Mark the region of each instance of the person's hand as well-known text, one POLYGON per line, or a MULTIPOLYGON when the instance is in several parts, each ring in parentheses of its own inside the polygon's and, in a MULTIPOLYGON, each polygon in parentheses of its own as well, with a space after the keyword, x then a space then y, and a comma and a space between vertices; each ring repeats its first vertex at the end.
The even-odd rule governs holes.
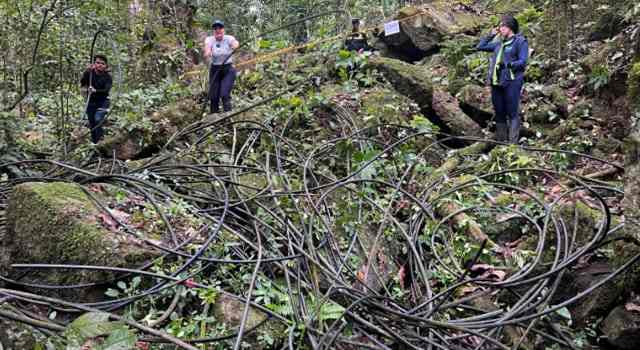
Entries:
POLYGON ((358 53, 361 54, 364 52, 364 49, 362 48, 358 50, 358 53))
POLYGON ((93 87, 91 85, 88 89, 89 92, 91 93, 95 93, 96 91, 97 90, 93 87))
POLYGON ((95 64, 90 64, 87 66, 87 70, 94 70, 95 68, 95 64))

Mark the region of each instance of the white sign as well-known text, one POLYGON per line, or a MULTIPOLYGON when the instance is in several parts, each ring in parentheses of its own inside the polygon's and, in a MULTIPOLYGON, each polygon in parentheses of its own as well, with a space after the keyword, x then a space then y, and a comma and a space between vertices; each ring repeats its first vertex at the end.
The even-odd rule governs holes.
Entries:
POLYGON ((395 20, 395 21, 388 22, 384 24, 384 26, 385 36, 389 36, 395 34, 400 33, 400 28, 399 21, 395 20))

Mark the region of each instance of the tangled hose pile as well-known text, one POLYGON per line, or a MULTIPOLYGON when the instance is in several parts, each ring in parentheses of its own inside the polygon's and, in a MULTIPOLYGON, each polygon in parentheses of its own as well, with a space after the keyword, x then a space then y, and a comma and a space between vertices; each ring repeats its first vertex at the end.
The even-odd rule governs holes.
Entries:
MULTIPOLYGON (((447 149, 451 136, 394 125, 382 125, 358 131, 350 110, 333 105, 336 136, 308 146, 290 130, 295 121, 257 123, 239 120, 243 111, 224 118, 192 125, 170 140, 193 137, 193 146, 171 153, 164 152, 134 167, 116 160, 93 160, 81 168, 53 161, 27 161, 10 165, 42 175, 3 180, 0 190, 0 212, 6 208, 13 187, 25 182, 72 182, 87 188, 98 183, 114 186, 152 206, 178 199, 187 203, 191 214, 203 223, 198 238, 179 235, 173 223, 161 214, 167 239, 160 243, 143 237, 135 229, 112 214, 107 205, 87 191, 97 206, 119 224, 120 234, 141 238, 149 247, 162 252, 162 261, 176 262, 172 270, 159 273, 150 271, 153 262, 135 269, 100 266, 13 264, 12 269, 102 270, 120 273, 123 281, 138 276, 154 282, 130 296, 93 303, 79 303, 23 292, 30 289, 89 288, 92 284, 69 286, 40 285, 2 278, 17 289, 0 289, 0 301, 15 302, 17 312, 0 316, 20 320, 55 335, 65 327, 17 311, 33 303, 71 312, 103 311, 139 330, 141 340, 195 349, 194 344, 228 342, 238 349, 243 340, 254 339, 264 323, 249 328, 246 318, 251 307, 262 311, 273 322, 287 326, 280 347, 294 349, 303 343, 313 349, 392 348, 429 349, 517 349, 521 343, 537 338, 568 347, 574 347, 562 329, 554 326, 553 315, 619 276, 640 259, 638 254, 588 288, 566 298, 562 292, 564 276, 586 256, 622 237, 623 223, 613 217, 611 205, 623 198, 623 191, 604 182, 536 165, 488 167, 492 160, 479 154, 447 149), (222 336, 181 339, 162 331, 162 323, 175 308, 173 301, 161 318, 147 324, 116 315, 127 306, 172 290, 177 301, 182 286, 199 289, 218 288, 221 294, 246 303, 240 324, 234 332, 222 336), (590 199, 590 209, 597 213, 594 227, 580 227, 581 213, 575 208, 568 217, 561 208, 575 201, 577 194, 590 199), (481 231, 515 220, 520 242, 528 241, 528 254, 519 254, 524 247, 481 231), (241 287, 226 280, 216 286, 210 284, 217 272, 238 265, 248 274, 241 287), (258 289, 270 280, 282 299, 277 307, 265 301, 258 289), (531 190, 539 180, 563 184, 564 190, 551 196, 531 190), (234 242, 229 249, 216 256, 225 242, 234 242), (500 258, 506 267, 493 266, 500 258)), ((585 159, 616 167, 613 163, 576 153, 524 148, 527 153, 541 158, 559 154, 576 160, 585 159)), ((489 140, 457 138, 466 143, 485 151, 495 146, 489 140)), ((493 149, 514 150, 503 145, 493 149)))

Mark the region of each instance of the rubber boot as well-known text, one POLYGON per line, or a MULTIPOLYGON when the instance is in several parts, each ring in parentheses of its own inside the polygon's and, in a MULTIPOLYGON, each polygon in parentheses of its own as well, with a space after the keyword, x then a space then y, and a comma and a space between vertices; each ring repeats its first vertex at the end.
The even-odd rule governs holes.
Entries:
POLYGON ((506 123, 496 123, 495 140, 500 142, 504 142, 508 141, 508 127, 506 123))
POLYGON ((210 103, 210 113, 212 114, 219 113, 219 107, 218 103, 214 103, 212 100, 210 103))
POLYGON ((224 112, 229 112, 232 110, 231 97, 229 96, 227 97, 222 97, 223 108, 224 112))
POLYGON ((514 119, 513 121, 512 119, 509 127, 508 138, 509 143, 514 144, 518 144, 520 136, 520 120, 518 119, 514 119))

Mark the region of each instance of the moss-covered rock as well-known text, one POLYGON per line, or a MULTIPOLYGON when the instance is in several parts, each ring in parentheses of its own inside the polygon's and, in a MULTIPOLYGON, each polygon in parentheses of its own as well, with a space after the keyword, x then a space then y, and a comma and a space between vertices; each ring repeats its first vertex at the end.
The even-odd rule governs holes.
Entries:
POLYGON ((408 61, 418 61, 438 47, 446 36, 468 32, 475 32, 486 20, 470 9, 460 8, 453 8, 449 2, 437 0, 420 7, 411 6, 401 9, 395 18, 400 21, 401 32, 393 35, 383 36, 383 41, 394 56, 399 56, 408 61))
POLYGON ((478 137, 482 136, 480 125, 468 116, 464 112, 460 107, 459 101, 445 90, 443 89, 434 89, 432 107, 436 114, 454 135, 469 136, 474 136, 478 137))
MULTIPOLYGON (((100 212, 89 198, 78 185, 60 182, 48 183, 23 183, 15 187, 8 204, 7 213, 7 231, 0 236, 0 270, 3 275, 16 279, 24 273, 10 268, 10 264, 17 263, 70 264, 126 267, 135 267, 158 254, 140 246, 138 241, 110 231, 98 223, 100 212)), ((67 285, 85 283, 102 282, 113 277, 112 273, 97 271, 78 271, 46 270, 41 272, 31 273, 19 280, 26 282, 34 282, 53 285, 67 285)), ((101 291, 88 288, 64 290, 46 290, 41 292, 58 296, 78 298, 83 300, 101 298, 101 291)))
POLYGON ((444 89, 434 89, 431 77, 422 67, 408 64, 398 60, 379 57, 375 57, 370 60, 369 64, 380 71, 394 87, 397 91, 416 102, 420 107, 423 114, 433 123, 437 125, 445 131, 457 135, 480 135, 480 127, 460 109, 459 102, 444 89))
POLYGON ((529 1, 525 0, 516 0, 514 1, 493 1, 491 7, 495 13, 503 13, 516 14, 525 10, 532 7, 532 5, 529 1))
MULTIPOLYGON (((113 136, 105 138, 98 146, 101 153, 107 157, 115 157, 122 160, 129 160, 139 158, 141 154, 153 152, 163 147, 170 137, 180 130, 193 123, 200 120, 202 110, 193 99, 188 98, 167 106, 160 110, 152 113, 148 118, 150 122, 148 126, 144 127, 135 125, 130 129, 117 130, 113 136)), ((140 121, 140 125, 146 125, 146 124, 140 121)))
POLYGON ((609 343, 622 350, 634 350, 640 348, 640 314, 636 312, 626 310, 624 306, 618 306, 602 321, 601 328, 609 343))
POLYGON ((362 117, 356 120, 360 127, 372 126, 382 124, 392 124, 408 126, 415 115, 420 114, 419 106, 406 96, 402 95, 391 89, 382 87, 376 87, 365 92, 361 97, 361 113, 362 117))

